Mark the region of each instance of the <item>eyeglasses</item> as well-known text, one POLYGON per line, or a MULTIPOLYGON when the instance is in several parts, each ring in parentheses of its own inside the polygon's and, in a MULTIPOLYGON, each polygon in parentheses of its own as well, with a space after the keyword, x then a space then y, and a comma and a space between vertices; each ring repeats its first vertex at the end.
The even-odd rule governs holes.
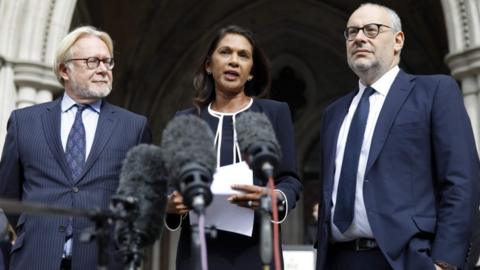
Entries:
POLYGON ((367 24, 362 27, 347 27, 344 32, 344 36, 346 40, 351 41, 355 39, 358 34, 360 30, 362 30, 365 36, 369 38, 375 38, 381 33, 380 28, 380 27, 384 27, 391 28, 391 27, 386 25, 373 23, 369 23, 371 24, 367 24))
POLYGON ((97 57, 89 57, 87 58, 74 58, 66 60, 65 59, 65 63, 71 61, 83 61, 85 62, 88 69, 97 69, 99 66, 101 61, 103 63, 108 70, 112 70, 114 66, 114 59, 112 58, 108 58, 100 59, 97 57))

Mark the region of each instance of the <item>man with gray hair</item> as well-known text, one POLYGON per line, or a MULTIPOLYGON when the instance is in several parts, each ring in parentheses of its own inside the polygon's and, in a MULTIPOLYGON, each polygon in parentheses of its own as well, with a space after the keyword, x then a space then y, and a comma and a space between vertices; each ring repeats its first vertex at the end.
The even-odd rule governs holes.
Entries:
MULTIPOLYGON (((106 102, 104 98, 108 96, 112 88, 112 70, 114 65, 112 40, 108 34, 89 26, 76 28, 62 40, 55 58, 54 71, 58 79, 65 89, 63 96, 54 101, 13 111, 8 122, 8 131, 0 165, 0 196, 28 202, 46 204, 50 206, 88 209, 97 208, 104 209, 108 208, 111 196, 116 190, 122 162, 128 150, 137 144, 151 142, 151 135, 146 118, 106 102)), ((10 269, 96 269, 97 249, 95 241, 86 243, 78 238, 84 229, 95 225, 85 218, 69 217, 50 217, 21 214, 17 220, 10 220, 16 227, 17 238, 10 252, 10 269)), ((120 269, 119 261, 110 259, 109 269, 120 269)), ((113 249, 111 244, 108 252, 112 254, 113 249)))
POLYGON ((346 48, 348 65, 359 78, 357 89, 328 106, 325 110, 321 130, 322 189, 319 211, 317 257, 317 269, 346 269, 350 270, 371 269, 379 270, 444 269, 464 269, 470 244, 474 217, 478 210, 480 166, 470 121, 464 106, 462 94, 456 83, 450 76, 440 75, 420 76, 407 74, 398 67, 404 38, 399 17, 393 10, 381 5, 368 3, 362 5, 351 14, 345 29, 346 48))

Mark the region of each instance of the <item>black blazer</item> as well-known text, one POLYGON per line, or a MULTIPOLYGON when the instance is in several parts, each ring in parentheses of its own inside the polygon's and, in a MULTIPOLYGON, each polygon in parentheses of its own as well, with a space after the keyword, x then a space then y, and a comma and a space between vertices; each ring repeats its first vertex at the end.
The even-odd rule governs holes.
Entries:
MULTIPOLYGON (((289 209, 294 208, 302 190, 302 185, 297 174, 296 155, 294 145, 294 132, 289 108, 287 104, 285 103, 264 99, 254 99, 253 103, 247 111, 262 112, 269 118, 282 149, 282 159, 280 164, 278 173, 275 178, 276 189, 280 190, 286 195, 289 209)), ((213 270, 228 269, 261 269, 262 265, 259 253, 259 217, 255 216, 253 233, 252 237, 248 237, 238 234, 220 231, 215 239, 207 238, 208 263, 209 269, 213 270)), ((177 251, 177 270, 187 270, 195 269, 195 263, 197 258, 192 258, 191 253, 191 234, 188 216, 183 220, 180 238, 177 251)), ((206 121, 214 133, 217 128, 218 119, 209 114, 207 107, 202 107, 199 115, 196 108, 191 108, 178 113, 176 115, 189 114, 194 114, 206 121)), ((260 179, 254 176, 254 184, 260 185, 260 179)))

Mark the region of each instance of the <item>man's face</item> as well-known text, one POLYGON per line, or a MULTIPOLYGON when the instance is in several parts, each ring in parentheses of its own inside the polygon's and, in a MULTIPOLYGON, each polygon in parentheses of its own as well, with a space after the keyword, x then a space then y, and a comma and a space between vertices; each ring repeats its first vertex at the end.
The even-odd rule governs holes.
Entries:
MULTIPOLYGON (((104 63, 100 61, 99 66, 92 69, 88 68, 85 60, 72 60, 60 67, 60 73, 64 81, 65 89, 69 95, 71 97, 78 102, 85 103, 89 103, 104 97, 108 96, 112 88, 112 71, 108 69, 104 63)), ((74 59, 84 59, 92 57, 96 57, 99 59, 104 59, 112 57, 106 44, 100 39, 94 36, 84 36, 77 40, 70 49, 70 56, 65 60, 74 59)))
POLYGON ((396 34, 392 28, 392 24, 389 13, 384 9, 380 7, 371 5, 367 5, 359 8, 352 14, 347 24, 347 27, 362 27, 368 24, 381 24, 386 26, 380 26, 379 33, 376 37, 372 38, 367 37, 361 29, 354 39, 346 41, 346 47, 348 64, 353 71, 358 75, 368 72, 372 72, 376 74, 382 75, 394 66, 398 64, 399 60, 400 51, 403 45, 403 32, 397 32, 396 34))

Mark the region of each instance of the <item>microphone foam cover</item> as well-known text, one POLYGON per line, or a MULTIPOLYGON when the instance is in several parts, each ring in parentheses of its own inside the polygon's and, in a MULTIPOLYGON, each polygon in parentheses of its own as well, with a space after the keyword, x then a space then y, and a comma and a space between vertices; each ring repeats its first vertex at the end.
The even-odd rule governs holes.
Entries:
POLYGON ((162 135, 162 147, 165 159, 165 165, 171 180, 175 181, 179 179, 182 171, 182 167, 188 164, 195 163, 207 169, 212 175, 216 167, 216 156, 213 144, 214 137, 207 123, 197 116, 193 115, 181 115, 176 117, 168 123, 162 135))
POLYGON ((270 121, 266 115, 262 113, 248 111, 240 114, 236 119, 235 128, 236 128, 238 144, 242 153, 247 153, 251 146, 255 144, 260 144, 265 143, 269 145, 275 153, 276 155, 281 156, 281 149, 276 137, 274 130, 270 121))
POLYGON ((129 197, 134 198, 137 203, 138 212, 133 224, 133 228, 135 232, 139 232, 144 236, 139 246, 151 245, 159 236, 163 226, 163 219, 165 212, 167 196, 167 180, 163 160, 163 155, 160 147, 154 145, 140 144, 129 150, 124 160, 120 175, 119 187, 115 196, 125 198, 129 197))

